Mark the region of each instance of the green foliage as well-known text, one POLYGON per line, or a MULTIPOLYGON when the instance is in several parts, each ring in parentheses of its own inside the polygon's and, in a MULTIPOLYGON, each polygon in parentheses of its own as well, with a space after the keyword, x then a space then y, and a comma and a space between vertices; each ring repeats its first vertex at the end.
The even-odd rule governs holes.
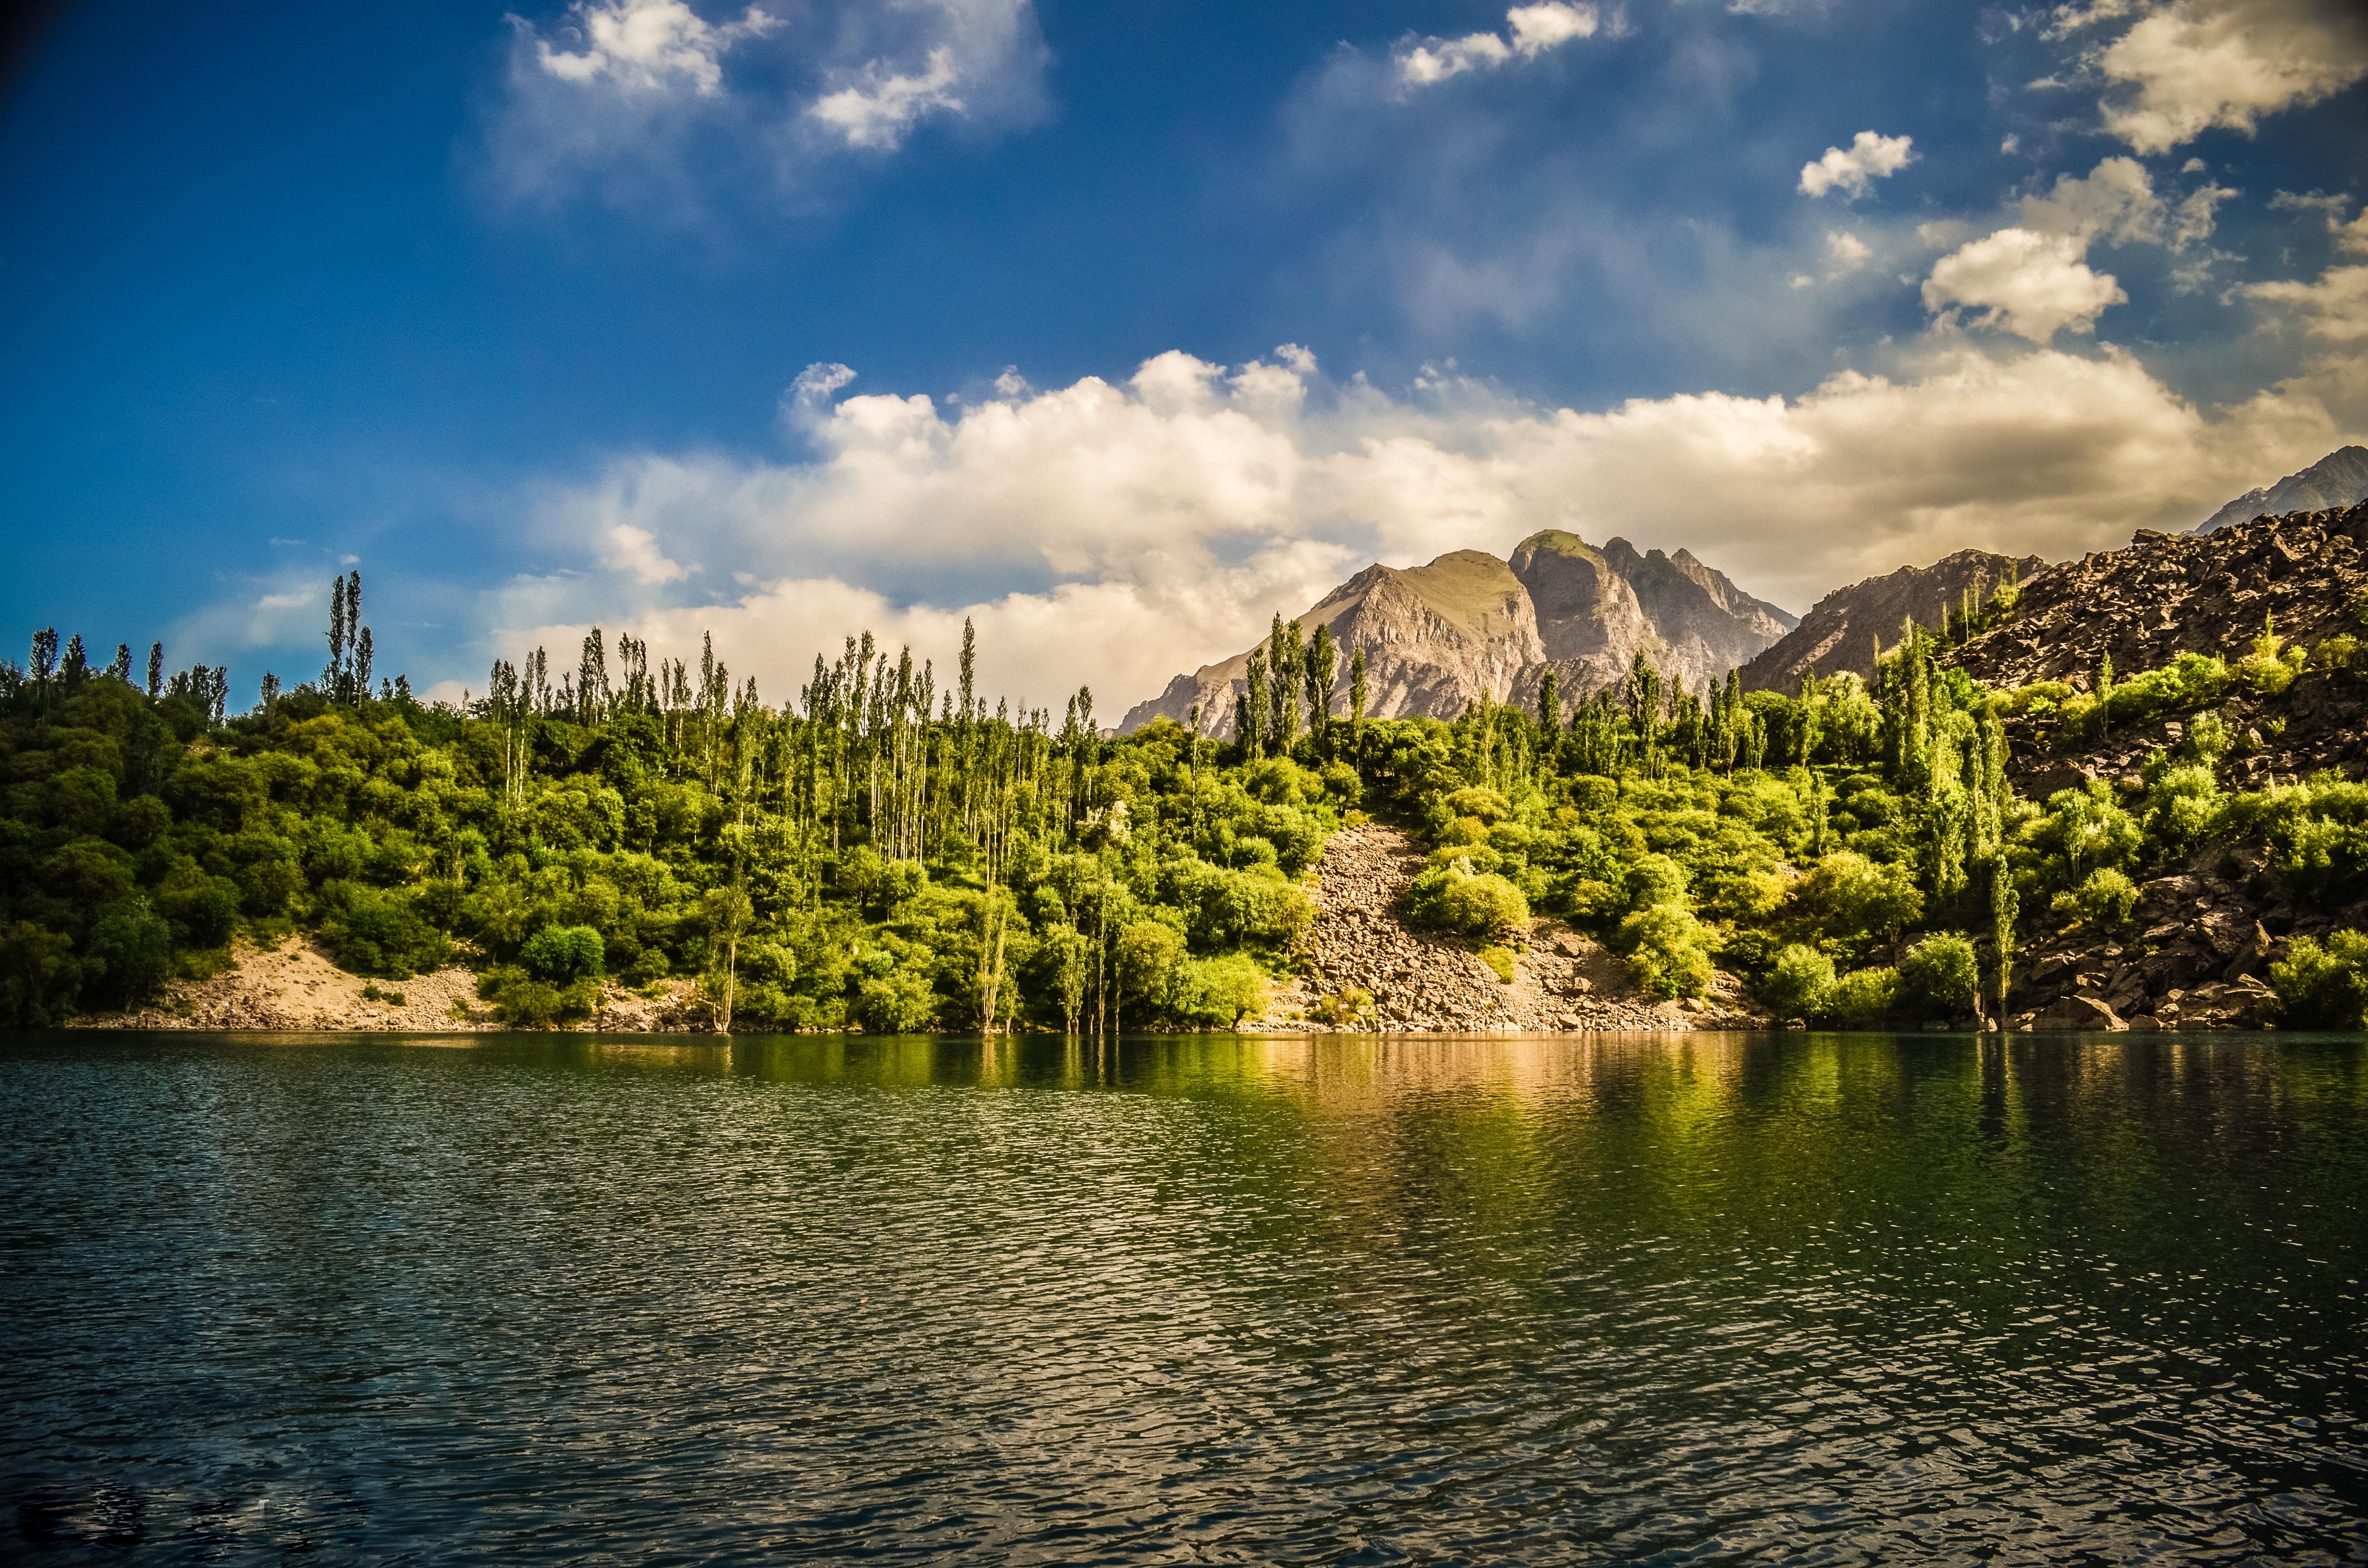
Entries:
POLYGON ((450 941, 419 915, 412 898, 403 892, 340 880, 324 885, 319 896, 325 914, 319 928, 322 941, 340 966, 357 973, 398 979, 450 962, 450 941))
POLYGON ((2230 826, 2258 829, 2268 838, 2278 880, 2294 898, 2313 903, 2336 903, 2368 892, 2368 784, 2351 783, 2328 774, 2295 786, 2277 789, 2229 802, 2230 826))
POLYGON ((0 933, 0 1027, 21 1028, 43 1027, 59 1023, 73 1012, 82 983, 83 971, 74 953, 74 940, 64 933, 51 931, 30 921, 16 921, 0 933))
POLYGON ((109 905, 93 923, 85 948, 85 962, 92 972, 87 983, 103 1004, 121 1008, 142 1002, 155 994, 171 972, 173 956, 172 929, 143 900, 135 896, 109 905))
POLYGON ((2277 997, 2277 1020, 2282 1027, 2359 1031, 2368 1027, 2368 934, 2349 929, 2334 932, 2324 945, 2307 937, 2294 938, 2285 956, 2270 966, 2270 983, 2277 997))
POLYGON ((1690 881, 1683 868, 1666 854, 1649 853, 1640 857, 1627 868, 1624 882, 1628 908, 1636 911, 1662 904, 1685 908, 1690 881))
POLYGON ((1227 1028, 1236 1028, 1243 1018, 1262 1013, 1268 1005, 1269 986, 1264 972, 1247 955, 1230 954, 1210 959, 1187 960, 1180 967, 1170 990, 1175 1010, 1179 1019, 1227 1028))
POLYGON ((1416 876, 1405 897, 1408 921, 1419 926, 1475 937, 1502 938, 1525 928, 1531 916, 1528 903, 1520 890, 1507 878, 1492 872, 1474 873, 1467 860, 1461 858, 1416 876))
POLYGON ((1628 915, 1618 929, 1617 945, 1626 952, 1632 978, 1640 989, 1662 997, 1698 996, 1708 991, 1714 971, 1707 947, 1707 932, 1691 913, 1675 905, 1663 903, 1647 906, 1628 915))
POLYGON ((1497 977, 1501 983, 1508 985, 1514 983, 1516 972, 1516 959, 1511 950, 1501 946, 1485 945, 1477 949, 1477 956, 1497 977))
POLYGON ((1973 942, 1960 933, 1941 932, 1926 936, 1908 949, 1897 968, 1895 1004, 1926 1017, 1955 1017, 1974 1012, 1979 991, 1979 973, 1973 942))
POLYGON ((537 931, 524 945, 519 953, 519 963, 532 978, 563 986, 602 972, 605 960, 604 944, 599 932, 589 926, 549 926, 537 931))
POLYGON ((1806 1019, 1823 1013, 1836 983, 1835 968, 1830 958, 1812 948, 1797 943, 1786 946, 1777 955, 1758 992, 1776 1017, 1806 1019))
POLYGON ((1843 1028, 1871 1028, 1882 1027, 1893 1012, 1899 977, 1891 968, 1869 968, 1844 973, 1837 979, 1827 997, 1824 1010, 1827 1019, 1843 1028))
POLYGON ((1819 859, 1793 891, 1794 903, 1815 926, 1836 939, 1854 943, 1891 937, 1921 918, 1925 897, 1916 885, 1911 868, 1902 863, 1877 863, 1853 851, 1840 851, 1819 859))
POLYGON ((2057 896, 2054 907, 2056 914, 2072 915, 2103 931, 2127 925, 2139 895, 2135 885, 2123 872, 2109 868, 2102 868, 2090 873, 2077 888, 2057 896))
MULTIPOLYGON (((669 663, 632 640, 590 637, 564 686, 541 654, 500 666, 467 711, 370 696, 359 675, 359 585, 339 588, 346 650, 324 676, 242 716, 222 713, 222 672, 189 671, 154 697, 102 672, 0 678, 0 1022, 37 1023, 140 995, 216 958, 239 933, 311 932, 349 970, 392 979, 450 961, 458 943, 489 961, 486 995, 507 1017, 540 1027, 586 1015, 606 973, 633 985, 685 975, 758 1028, 903 1029, 1003 1022, 1089 1029, 1172 1021, 1233 1025, 1256 1012, 1315 915, 1302 882, 1352 806, 1422 828, 1433 847, 1406 900, 1409 919, 1495 947, 1545 907, 1608 936, 1658 994, 1701 994, 1716 953, 1798 1015, 1874 1019, 1891 1007, 1888 970, 1831 975, 1926 926, 1986 920, 2010 962, 2017 910, 2060 892, 2085 918, 2118 920, 2129 881, 2231 834, 2259 835, 2285 897, 2338 902, 2368 891, 2368 790, 2333 778, 2244 796, 2222 793, 2211 771, 2227 732, 2211 704, 2305 664, 2270 635, 2239 667, 2192 655, 2078 695, 2065 686, 1983 693, 1919 631, 1884 653, 1877 680, 1811 679, 1798 694, 1681 691, 1643 659, 1612 691, 1557 694, 1555 725, 1526 709, 1475 702, 1458 721, 1321 721, 1324 637, 1310 642, 1278 619, 1242 742, 1216 744, 1167 722, 1106 740, 1082 688, 1062 714, 940 702, 931 671, 866 639, 820 665, 794 704, 773 708, 712 658, 669 663), (2032 806, 2005 790, 1999 713, 2112 725, 2188 714, 2182 743, 2146 763, 2143 804, 2096 783, 2032 806)), ((1951 613, 1952 638, 2001 612, 1969 601, 1951 613)), ((2354 651, 2328 642, 2318 666, 2349 669, 2354 651)))
POLYGON ((1348 986, 1318 999, 1311 1010, 1318 1020, 1337 1028, 1351 1029, 1369 1026, 1375 1017, 1377 1009, 1372 994, 1361 987, 1348 986))

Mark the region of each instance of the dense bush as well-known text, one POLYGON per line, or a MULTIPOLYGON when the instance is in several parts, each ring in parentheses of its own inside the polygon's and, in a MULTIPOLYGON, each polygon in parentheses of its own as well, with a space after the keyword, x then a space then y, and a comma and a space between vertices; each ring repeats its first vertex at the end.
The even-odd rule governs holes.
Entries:
POLYGON ((1825 1013, 1833 1023, 1844 1028, 1873 1028, 1884 1025, 1893 1010, 1899 981, 1896 971, 1887 967, 1864 969, 1842 974, 1837 979, 1827 999, 1825 1013))
POLYGON ((1909 948, 1897 968, 1894 1004, 1924 1017, 1958 1017, 1974 1012, 1979 991, 1979 976, 1975 952, 1971 941, 1961 934, 1945 932, 1928 935, 1909 948))
POLYGON ((1465 860, 1458 859, 1418 874, 1408 887, 1405 903, 1409 922, 1422 927, 1484 938, 1503 938, 1524 929, 1531 916, 1527 901, 1519 888, 1500 874, 1474 872, 1465 860))
POLYGON ((1675 905, 1661 903, 1634 912, 1622 922, 1617 937, 1618 945, 1625 951, 1632 978, 1640 989, 1662 997, 1700 996, 1708 990, 1714 972, 1703 927, 1691 913, 1675 905))
POLYGON ((2270 983, 2278 998, 2277 1021, 2285 1028, 2359 1030, 2368 1026, 2368 934, 2345 929, 2333 933, 2324 946, 2307 937, 2294 938, 2285 956, 2271 966, 2270 983))
POLYGON ((518 956, 519 964, 535 979, 562 986, 602 973, 605 958, 604 945, 599 931, 586 926, 549 926, 536 932, 523 946, 518 956))
POLYGON ((2109 930, 2125 926, 2139 898, 2136 886, 2123 871, 2110 868, 2101 868, 2093 871, 2076 888, 2057 896, 2054 905, 2055 913, 2074 916, 2098 928, 2109 930))
POLYGON ((321 938, 339 965, 356 973, 399 979, 449 963, 451 951, 447 938, 419 916, 411 897, 401 892, 342 881, 330 882, 320 891, 324 915, 320 926, 321 938))
POLYGON ((1792 943, 1779 951, 1759 990, 1759 995, 1778 1019, 1810 1018, 1824 1012, 1836 983, 1835 967, 1830 958, 1810 947, 1792 943))

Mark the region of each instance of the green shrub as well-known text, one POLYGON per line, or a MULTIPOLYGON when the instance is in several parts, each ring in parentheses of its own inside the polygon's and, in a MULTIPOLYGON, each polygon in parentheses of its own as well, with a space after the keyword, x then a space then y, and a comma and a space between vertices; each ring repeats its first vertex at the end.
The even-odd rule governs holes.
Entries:
POLYGON ((321 937, 336 962, 351 972, 399 979, 450 962, 450 946, 443 935, 419 917, 410 900, 402 893, 348 881, 335 881, 323 888, 323 901, 328 912, 321 926, 321 937))
POLYGON ((72 937, 28 921, 17 921, 0 932, 0 1028, 34 1028, 57 1024, 73 1012, 82 982, 82 967, 74 955, 72 937))
POLYGON ((2072 915, 2102 931, 2126 925, 2138 899, 2137 888, 2125 874, 2109 867, 2091 872, 2078 888, 2057 896, 2052 906, 2056 914, 2072 915))
POLYGON ((1821 858, 1793 889, 1793 901, 1824 931, 1844 941, 1889 936, 1922 917, 1923 899, 1907 866, 1875 863, 1852 851, 1840 851, 1821 858))
POLYGON ((1357 1028, 1369 1023, 1377 1015, 1374 1000, 1370 992, 1357 986, 1349 986, 1317 1000, 1312 1010, 1318 1020, 1337 1028, 1357 1028))
POLYGON ((2294 938, 2285 956, 2270 967, 2270 984, 2277 995, 2277 1022, 2287 1028, 2356 1030, 2368 1027, 2368 934, 2345 929, 2332 934, 2324 946, 2307 937, 2294 938))
POLYGON ((1663 997, 1699 996, 1708 990, 1713 972, 1704 929, 1690 912, 1673 905, 1661 903, 1637 911, 1622 922, 1616 940, 1627 953, 1630 974, 1640 989, 1663 997))
POLYGON ((1186 960, 1170 989, 1179 1017, 1226 1028, 1237 1028, 1243 1018, 1264 1012, 1269 1001, 1269 981, 1248 955, 1235 953, 1204 960, 1186 960))
POLYGON ((1185 937, 1171 926, 1152 919, 1130 923, 1119 934, 1114 958, 1121 996, 1148 1006, 1167 1002, 1173 976, 1185 953, 1185 937))
POLYGON ((142 900, 136 898, 107 907, 94 923, 85 947, 85 990, 106 1006, 128 1007, 153 996, 171 972, 173 936, 167 923, 142 900))
POLYGON ((2190 764, 2150 770, 2145 831, 2165 858, 2180 858, 2220 830, 2226 805, 2210 766, 2190 764))
POLYGON ((560 989, 546 983, 521 978, 504 986, 495 1004, 496 1017, 517 1028, 528 1029, 550 1029, 559 1025, 565 1006, 560 989))
POLYGON ((1454 790, 1446 797, 1446 805, 1456 817, 1476 818, 1486 824, 1493 824, 1510 814, 1511 807, 1500 792, 1486 788, 1468 787, 1454 790))
POLYGON ((1508 949, 1501 946, 1488 945, 1479 948, 1477 955, 1497 977, 1502 983, 1512 984, 1516 974, 1515 955, 1508 949))
POLYGON ((561 985, 602 973, 605 959, 604 943, 598 931, 587 926, 545 926, 529 937, 518 953, 519 963, 533 978, 561 985))
POLYGON ((1518 887, 1499 874, 1473 872, 1465 862, 1459 860, 1423 871, 1411 883, 1405 897, 1407 917, 1416 926, 1481 938, 1502 938, 1525 928, 1531 915, 1527 901, 1518 887))
POLYGON ((1852 1028, 1876 1028, 1886 1021, 1893 1008, 1899 977, 1891 968, 1871 968, 1842 974, 1835 983, 1826 1005, 1825 1013, 1837 1026, 1852 1028))
POLYGON ((1659 903, 1686 908, 1690 880, 1684 869, 1668 856, 1656 853, 1641 856, 1625 869, 1624 885, 1628 909, 1641 910, 1659 903))
POLYGON ((933 1019, 939 999, 928 977, 910 968, 900 966, 881 976, 861 981, 855 1002, 855 1013, 867 1031, 877 1034, 901 1034, 916 1032, 933 1019))
POLYGON ((1824 1012, 1836 983, 1833 960, 1813 948, 1794 943, 1782 949, 1777 955, 1768 975, 1759 988, 1761 997, 1778 1018, 1809 1018, 1824 1012))
POLYGON ((229 940, 240 915, 243 900, 240 885, 228 878, 206 876, 193 862, 184 862, 185 871, 166 879, 157 889, 156 904, 159 912, 177 926, 188 946, 217 948, 229 940))
POLYGON ((1980 981, 1975 949, 1969 938, 1958 933, 1934 933, 1920 939, 1909 949, 1897 970, 1895 1003, 1925 1017, 1958 1017, 1974 1011, 1980 981))

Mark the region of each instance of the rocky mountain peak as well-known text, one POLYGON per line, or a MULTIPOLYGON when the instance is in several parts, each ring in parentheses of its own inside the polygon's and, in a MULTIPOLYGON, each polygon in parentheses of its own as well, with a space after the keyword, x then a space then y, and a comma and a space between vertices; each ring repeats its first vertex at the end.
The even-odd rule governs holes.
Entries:
POLYGON ((2021 582, 2047 565, 2040 556, 2015 558, 1964 549, 1928 567, 1904 566, 1885 575, 1866 579, 1827 595, 1790 632, 1744 665, 1742 679, 1747 689, 1794 692, 1806 674, 1827 678, 1848 670, 1870 679, 1874 670, 1873 649, 1878 638, 1886 647, 1897 642, 1907 619, 1936 629, 1969 586, 1983 594, 2008 576, 2021 582))
MULTIPOLYGON (((1554 668, 1562 691, 1577 698, 1622 679, 1636 654, 1643 652, 1678 686, 1697 691, 1785 632, 1793 618, 1748 595, 1688 552, 1639 554, 1624 539, 1596 548, 1568 530, 1547 529, 1523 540, 1508 561, 1477 550, 1452 551, 1421 566, 1400 569, 1374 563, 1332 591, 1299 618, 1306 633, 1326 623, 1341 647, 1335 710, 1345 711, 1350 654, 1361 647, 1368 662, 1369 711, 1376 717, 1456 716, 1474 699, 1531 701, 1547 667, 1554 668)), ((1232 734, 1235 694, 1246 687, 1248 651, 1174 679, 1157 698, 1135 706, 1121 725, 1129 732, 1163 715, 1182 722, 1198 703, 1204 733, 1232 734)))
POLYGON ((2368 448, 2348 444, 2303 470, 2230 501, 2193 530, 2205 535, 2265 516, 2308 512, 2350 506, 2368 499, 2368 448))

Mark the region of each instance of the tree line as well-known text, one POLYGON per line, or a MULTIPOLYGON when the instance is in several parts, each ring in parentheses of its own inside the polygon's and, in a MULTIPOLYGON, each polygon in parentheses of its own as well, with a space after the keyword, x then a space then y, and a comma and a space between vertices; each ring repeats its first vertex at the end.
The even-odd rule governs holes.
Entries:
MULTIPOLYGON (((167 677, 158 646, 135 681, 130 647, 94 667, 80 639, 38 632, 26 666, 0 660, 0 757, 8 787, 0 851, 0 1021, 24 1025, 145 1000, 173 977, 218 971, 236 940, 313 935, 347 969, 392 980, 467 955, 487 1007, 523 1026, 588 1017, 616 984, 700 1007, 727 1029, 1226 1027, 1261 1013, 1273 983, 1296 971, 1314 909, 1304 884, 1329 835, 1363 812, 1406 823, 1431 846, 1406 912, 1503 962, 1542 913, 1601 936, 1654 993, 1699 995, 1724 966, 1789 1015, 1861 1024, 2000 1010, 2032 920, 2126 921, 2138 877, 2232 831, 2265 834, 2281 875, 2350 889, 2368 864, 2368 799, 2340 780, 2258 795, 2220 790, 2208 711, 2130 798, 2100 782, 2032 802, 2009 785, 2006 719, 2102 726, 2317 669, 2283 650, 2230 666, 2198 656, 2122 679, 1993 692, 1941 663, 1946 636, 1907 624, 1873 680, 1809 677, 1796 694, 1744 693, 1734 672, 1700 693, 1679 690, 1644 656, 1612 687, 1566 699, 1550 671, 1531 705, 1478 701, 1452 722, 1370 716, 1362 656, 1278 617, 1239 689, 1230 742, 1162 720, 1123 738, 1100 733, 1087 686, 1053 711, 986 699, 968 625, 953 678, 867 634, 849 639, 778 705, 701 645, 694 661, 595 629, 556 673, 545 649, 492 665, 484 691, 424 704, 403 676, 377 676, 359 573, 336 581, 321 675, 227 713, 227 671, 200 665, 167 677)), ((1325 996, 1326 1017, 1370 1017, 1372 997, 1325 996)))

